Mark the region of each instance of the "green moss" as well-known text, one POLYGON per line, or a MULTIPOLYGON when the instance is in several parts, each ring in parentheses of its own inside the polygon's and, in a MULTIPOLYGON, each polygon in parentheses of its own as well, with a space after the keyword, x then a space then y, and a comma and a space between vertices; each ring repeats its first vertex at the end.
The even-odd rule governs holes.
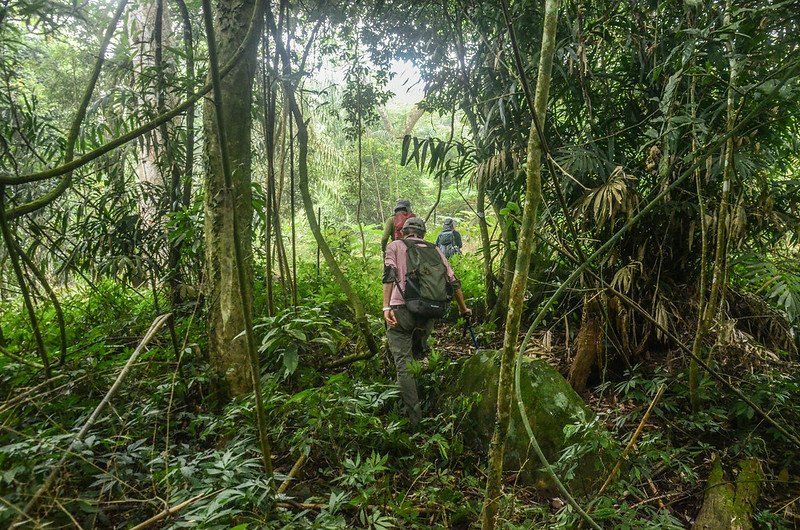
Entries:
POLYGON ((740 469, 734 486, 731 482, 727 480, 720 460, 714 455, 709 475, 703 505, 692 528, 698 530, 727 530, 734 527, 740 530, 749 530, 753 528, 752 515, 760 493, 760 485, 764 478, 763 470, 759 461, 753 458, 742 460, 739 465, 740 469))
MULTIPOLYGON (((569 384, 553 367, 541 360, 524 360, 521 378, 522 395, 530 422, 546 457, 552 463, 556 461, 565 445, 564 427, 578 423, 588 423, 594 419, 594 415, 572 389, 569 384)), ((471 411, 470 422, 476 444, 483 450, 487 449, 494 429, 499 373, 499 356, 491 352, 481 352, 460 362, 452 378, 452 384, 446 386, 443 402, 456 394, 469 395, 478 394, 481 398, 471 411)), ((518 471, 518 483, 548 490, 555 490, 549 476, 540 468, 538 460, 532 449, 515 400, 513 405, 503 467, 508 471, 518 471)), ((570 484, 570 488, 579 494, 588 493, 599 486, 599 482, 605 477, 603 455, 594 453, 581 457, 575 471, 575 477, 570 484)))

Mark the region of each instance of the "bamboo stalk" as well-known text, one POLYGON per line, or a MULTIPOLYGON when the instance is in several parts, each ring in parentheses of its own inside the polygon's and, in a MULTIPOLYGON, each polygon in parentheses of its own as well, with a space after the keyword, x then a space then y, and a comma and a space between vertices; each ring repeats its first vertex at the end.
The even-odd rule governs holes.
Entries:
POLYGON ((202 499, 207 498, 223 490, 215 490, 217 491, 198 495, 164 510, 130 529, 133 530, 142 530, 172 515, 202 499))
POLYGON ((662 384, 654 397, 630 440, 616 464, 603 484, 597 494, 598 496, 603 494, 621 468, 623 462, 632 448, 634 447, 644 428, 654 408, 661 398, 667 385, 662 384))
MULTIPOLYGON (((530 263, 539 207, 542 201, 541 170, 542 152, 546 144, 542 141, 537 120, 541 121, 546 114, 554 54, 559 5, 559 0, 546 0, 545 5, 536 94, 529 103, 533 117, 529 133, 527 152, 525 201, 515 266, 509 293, 508 310, 502 350, 497 399, 495 427, 490 446, 485 496, 481 519, 482 530, 492 530, 496 527, 502 486, 502 473, 506 439, 510 422, 512 394, 517 381, 517 397, 519 401, 519 378, 521 353, 516 348, 530 263), (516 353, 518 360, 515 370, 514 358, 516 353)), ((600 529, 574 500, 558 478, 550 471, 569 504, 594 528, 600 529)), ((501 3, 511 39, 515 41, 514 31, 506 0, 501 3)), ((542 462, 547 463, 536 439, 530 435, 533 447, 542 462)), ((527 82, 524 73, 520 72, 523 82, 527 82)), ((523 421, 528 419, 523 412, 523 421)))

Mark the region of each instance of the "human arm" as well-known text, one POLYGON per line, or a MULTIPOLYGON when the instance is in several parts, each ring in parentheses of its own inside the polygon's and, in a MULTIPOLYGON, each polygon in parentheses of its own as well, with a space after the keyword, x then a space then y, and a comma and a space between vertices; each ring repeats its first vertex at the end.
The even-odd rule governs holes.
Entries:
POLYGON ((453 290, 454 296, 458 305, 460 314, 468 318, 472 313, 466 305, 462 290, 460 281, 455 276, 454 271, 442 252, 437 248, 443 263, 445 266, 448 281, 453 290))
POLYGON ((387 219, 384 227, 384 231, 382 236, 381 243, 382 252, 386 253, 385 252, 388 243, 392 238, 394 230, 394 225, 393 216, 387 219))
POLYGON ((390 307, 390 301, 392 292, 394 285, 391 283, 383 283, 383 315, 384 319, 390 327, 395 327, 397 323, 394 315, 394 311, 390 307))
POLYGON ((391 298, 396 281, 397 267, 396 269, 397 257, 396 245, 391 245, 384 251, 384 268, 382 280, 383 288, 383 318, 390 327, 396 327, 396 322, 394 312, 391 308, 391 298))
POLYGON ((454 295, 458 306, 460 314, 466 318, 469 318, 473 312, 466 305, 463 293, 460 287, 456 287, 454 291, 454 295))
POLYGON ((454 230, 453 232, 454 242, 455 246, 459 248, 459 251, 462 247, 462 240, 461 236, 459 232, 454 230))

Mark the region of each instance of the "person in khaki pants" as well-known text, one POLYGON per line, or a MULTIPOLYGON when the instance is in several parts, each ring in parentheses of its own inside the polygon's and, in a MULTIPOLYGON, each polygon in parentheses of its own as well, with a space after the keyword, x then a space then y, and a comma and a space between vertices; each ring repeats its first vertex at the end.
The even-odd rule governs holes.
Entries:
MULTIPOLYGON (((416 383, 409 371, 409 364, 416 359, 421 359, 424 355, 428 337, 433 329, 434 319, 422 317, 411 313, 407 308, 402 293, 405 289, 407 245, 402 240, 395 240, 386 247, 383 280, 383 316, 388 325, 387 336, 388 342, 397 370, 397 382, 406 411, 412 425, 416 425, 422 419, 416 383)), ((471 315, 471 310, 466 306, 459 282, 444 255, 437 248, 447 272, 447 279, 454 293, 461 315, 467 318, 471 315)), ((426 230, 424 221, 416 216, 406 220, 403 226, 403 235, 405 240, 424 240, 426 230)))

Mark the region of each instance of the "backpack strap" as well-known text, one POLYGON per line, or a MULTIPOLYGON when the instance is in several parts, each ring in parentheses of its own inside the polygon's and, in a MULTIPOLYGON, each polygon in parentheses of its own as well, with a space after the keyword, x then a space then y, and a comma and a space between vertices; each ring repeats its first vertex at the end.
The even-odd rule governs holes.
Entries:
POLYGON ((405 238, 401 240, 406 246, 409 249, 416 246, 420 246, 420 243, 427 247, 436 247, 433 243, 420 239, 415 239, 411 240, 405 238))

